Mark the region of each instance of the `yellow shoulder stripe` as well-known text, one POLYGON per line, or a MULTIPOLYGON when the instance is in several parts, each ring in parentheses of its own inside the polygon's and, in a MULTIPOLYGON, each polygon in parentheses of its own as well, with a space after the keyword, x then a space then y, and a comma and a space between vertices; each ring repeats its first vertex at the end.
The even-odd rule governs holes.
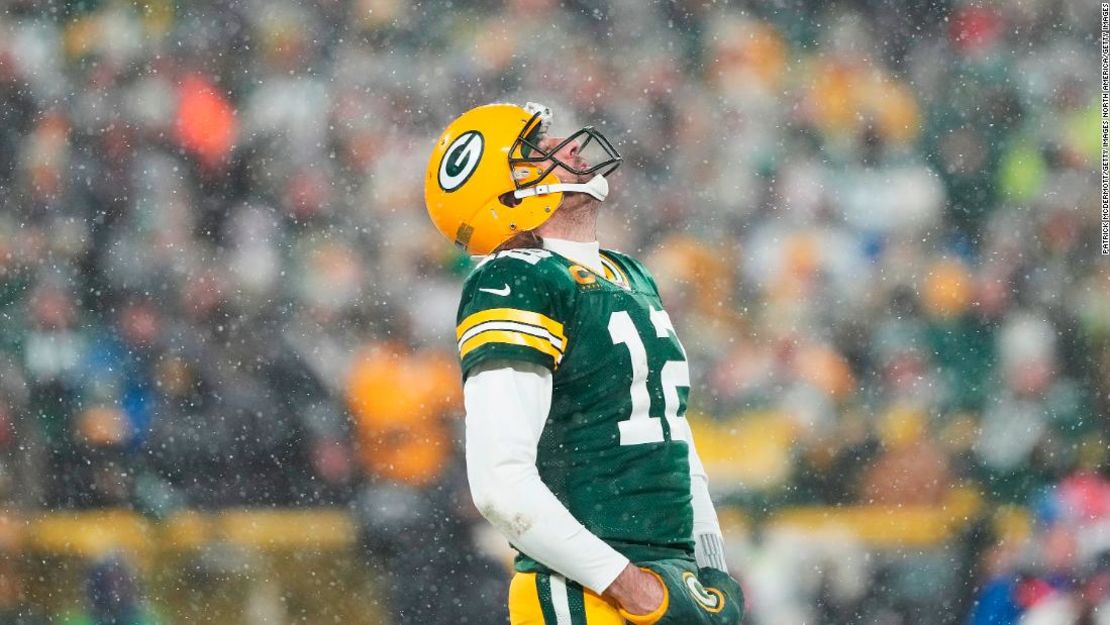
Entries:
POLYGON ((461 340, 465 333, 479 324, 490 321, 507 321, 528 324, 541 327, 566 343, 563 325, 540 313, 510 308, 497 308, 480 311, 472 314, 465 318, 457 327, 457 340, 461 340))
POLYGON ((507 330, 491 330, 474 335, 460 346, 460 358, 465 358, 469 352, 483 345, 490 343, 504 343, 530 347, 551 356, 557 364, 562 360, 562 353, 548 340, 520 332, 507 330))

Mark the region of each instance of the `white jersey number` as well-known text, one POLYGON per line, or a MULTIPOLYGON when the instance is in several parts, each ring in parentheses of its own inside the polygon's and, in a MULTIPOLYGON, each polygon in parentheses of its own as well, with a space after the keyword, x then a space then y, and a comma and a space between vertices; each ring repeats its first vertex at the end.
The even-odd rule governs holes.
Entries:
MULTIPOLYGON (((624 344, 629 352, 633 376, 630 388, 632 408, 630 418, 618 423, 621 445, 633 445, 665 441, 661 418, 650 416, 651 398, 647 387, 649 370, 647 354, 644 343, 628 312, 618 311, 613 313, 607 326, 614 345, 624 344)), ((683 416, 679 416, 680 400, 677 388, 690 386, 688 363, 684 360, 672 360, 665 363, 660 373, 664 402, 664 416, 667 420, 672 440, 686 440, 689 429, 683 416)), ((665 338, 675 331, 666 311, 651 309, 651 319, 656 331, 656 337, 665 338)))

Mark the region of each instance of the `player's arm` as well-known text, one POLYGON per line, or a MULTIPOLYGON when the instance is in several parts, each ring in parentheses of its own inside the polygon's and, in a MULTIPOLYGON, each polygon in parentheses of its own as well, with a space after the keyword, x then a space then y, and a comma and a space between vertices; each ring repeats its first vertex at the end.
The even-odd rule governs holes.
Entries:
POLYGON ((599 593, 603 592, 630 562, 578 522, 541 479, 536 466, 537 447, 550 406, 552 385, 551 372, 541 366, 524 362, 495 361, 481 366, 471 372, 464 386, 466 410, 466 452, 467 470, 472 496, 479 510, 513 545, 539 562, 599 593))
POLYGON ((552 384, 551 372, 541 366, 527 363, 494 361, 477 367, 465 382, 467 472, 473 499, 480 512, 516 547, 550 568, 600 594, 606 593, 631 615, 647 614, 658 608, 663 599, 663 590, 654 577, 644 572, 580 524, 542 481, 536 468, 536 450, 550 407, 552 384))
POLYGON ((692 537, 695 543, 695 556, 698 566, 702 568, 714 568, 726 573, 728 572, 724 554, 723 538, 716 512, 709 493, 708 477, 695 446, 688 422, 682 420, 685 426, 684 439, 688 442, 691 490, 693 513, 693 528, 692 537))

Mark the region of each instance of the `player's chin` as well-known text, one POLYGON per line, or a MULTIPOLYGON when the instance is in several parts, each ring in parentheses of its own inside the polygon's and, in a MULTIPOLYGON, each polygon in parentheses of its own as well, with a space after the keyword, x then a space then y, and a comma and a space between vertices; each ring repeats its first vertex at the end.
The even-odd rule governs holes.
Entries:
POLYGON ((580 192, 566 192, 564 194, 560 209, 565 210, 572 210, 592 204, 600 204, 598 200, 589 194, 580 192))
POLYGON ((589 182, 594 178, 594 174, 590 174, 586 175, 575 175, 568 181, 580 184, 585 184, 589 182))

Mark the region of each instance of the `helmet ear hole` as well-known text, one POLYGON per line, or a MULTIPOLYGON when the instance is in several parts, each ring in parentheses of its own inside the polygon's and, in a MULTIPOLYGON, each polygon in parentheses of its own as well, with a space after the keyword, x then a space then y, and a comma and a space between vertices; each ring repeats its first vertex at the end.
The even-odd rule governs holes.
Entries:
POLYGON ((515 192, 511 191, 500 195, 498 199, 499 199, 500 203, 507 207, 515 207, 523 201, 515 197, 515 192))

